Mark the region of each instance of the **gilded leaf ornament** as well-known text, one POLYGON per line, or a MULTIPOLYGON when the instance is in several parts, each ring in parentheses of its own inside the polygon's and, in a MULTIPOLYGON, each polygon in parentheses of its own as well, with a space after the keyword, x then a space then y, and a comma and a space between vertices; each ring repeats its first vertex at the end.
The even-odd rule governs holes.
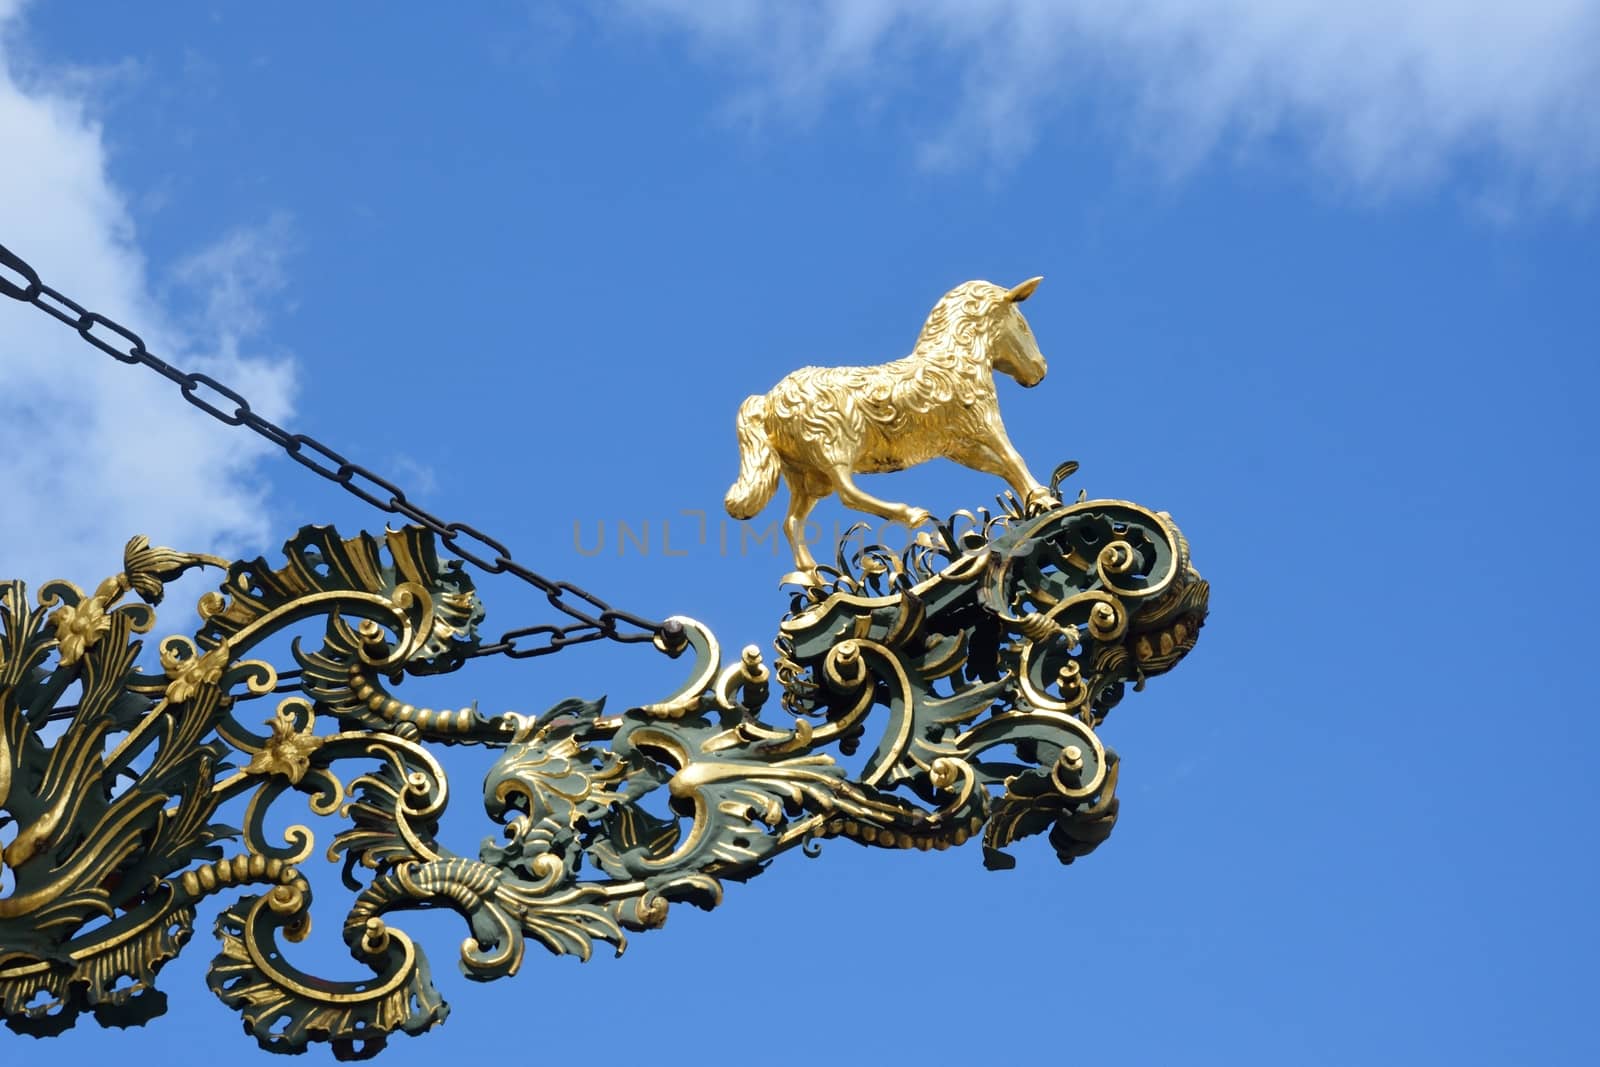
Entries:
POLYGON ((271 720, 266 721, 272 731, 263 748, 254 753, 244 772, 250 775, 282 774, 291 785, 299 783, 309 769, 311 756, 323 742, 322 738, 314 734, 309 726, 303 729, 296 725, 294 716, 285 709, 280 709, 271 720))

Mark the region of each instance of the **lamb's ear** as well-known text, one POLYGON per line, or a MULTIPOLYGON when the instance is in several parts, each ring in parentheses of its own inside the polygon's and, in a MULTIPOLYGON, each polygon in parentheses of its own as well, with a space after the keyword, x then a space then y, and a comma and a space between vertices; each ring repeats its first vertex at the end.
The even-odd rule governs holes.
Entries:
POLYGON ((1006 296, 1007 302, 1019 303, 1027 299, 1037 288, 1042 281, 1042 276, 1036 276, 1021 283, 1009 290, 1006 296))

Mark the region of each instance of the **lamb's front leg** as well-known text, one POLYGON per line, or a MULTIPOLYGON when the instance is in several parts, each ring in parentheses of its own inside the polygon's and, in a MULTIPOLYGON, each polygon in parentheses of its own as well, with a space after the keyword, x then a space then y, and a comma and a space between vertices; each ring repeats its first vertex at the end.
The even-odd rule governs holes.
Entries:
POLYGON ((991 421, 992 435, 988 441, 973 441, 950 458, 970 468, 1002 477, 1010 486, 1029 514, 1041 513, 1061 505, 1049 489, 1035 478, 1010 442, 999 419, 996 415, 991 421))

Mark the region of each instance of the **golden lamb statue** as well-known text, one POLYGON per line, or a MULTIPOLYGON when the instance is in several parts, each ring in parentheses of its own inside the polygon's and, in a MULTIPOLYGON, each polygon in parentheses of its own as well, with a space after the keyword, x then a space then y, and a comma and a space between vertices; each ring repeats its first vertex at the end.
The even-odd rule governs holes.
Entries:
POLYGON ((853 474, 896 471, 940 456, 1005 479, 1028 509, 1057 504, 1049 490, 1032 475, 1006 435, 995 393, 993 371, 1005 372, 1027 388, 1037 385, 1048 366, 1018 306, 1043 280, 1037 276, 1009 289, 984 281, 969 281, 948 292, 933 308, 910 356, 890 363, 868 367, 806 367, 789 374, 764 396, 750 396, 739 408, 737 428, 741 457, 739 476, 724 498, 728 513, 738 519, 750 519, 771 500, 781 473, 791 493, 784 528, 798 571, 785 579, 813 585, 821 580, 804 537, 804 524, 817 501, 835 492, 846 506, 913 527, 930 521, 929 511, 878 499, 857 487, 853 474))

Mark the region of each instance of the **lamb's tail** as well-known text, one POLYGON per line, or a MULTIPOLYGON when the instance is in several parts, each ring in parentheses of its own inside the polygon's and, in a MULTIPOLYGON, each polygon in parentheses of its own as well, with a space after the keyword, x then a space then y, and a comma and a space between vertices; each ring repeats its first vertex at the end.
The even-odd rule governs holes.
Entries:
POLYGON ((752 518, 770 501, 776 490, 779 473, 779 465, 764 428, 767 405, 766 396, 755 395, 746 399, 740 407, 737 418, 737 432, 740 448, 740 469, 738 479, 725 495, 725 507, 730 515, 738 519, 752 518))

